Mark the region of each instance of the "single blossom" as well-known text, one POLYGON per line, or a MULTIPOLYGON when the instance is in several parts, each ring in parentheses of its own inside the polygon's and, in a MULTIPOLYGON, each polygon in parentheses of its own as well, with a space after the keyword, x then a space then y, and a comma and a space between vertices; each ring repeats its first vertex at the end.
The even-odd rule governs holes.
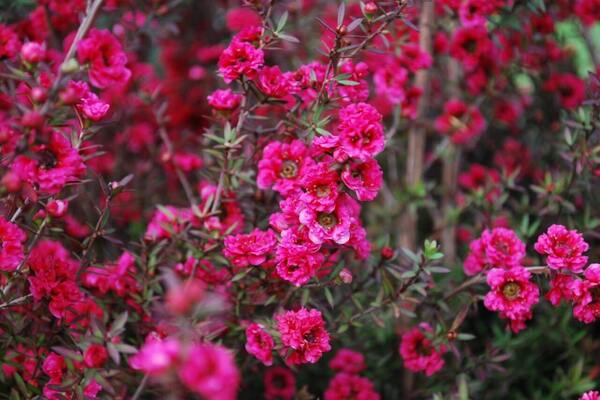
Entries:
POLYGON ((272 253, 275 248, 277 240, 273 231, 269 230, 263 231, 256 229, 248 234, 244 234, 232 235, 225 237, 223 255, 237 268, 252 266, 257 266, 263 264, 266 260, 268 255, 272 253))
POLYGON ((424 372, 427 376, 431 376, 442 368, 445 363, 442 357, 447 350, 445 346, 441 345, 436 348, 430 339, 426 336, 433 333, 431 326, 426 323, 422 323, 402 335, 402 337, 399 350, 405 365, 408 369, 414 372, 424 372))
POLYGON ((246 329, 246 342, 245 347, 246 351, 254 356, 265 365, 268 366, 272 365, 273 357, 272 353, 274 346, 273 338, 258 324, 252 322, 246 329))
POLYGON ((283 345, 282 354, 286 355, 286 362, 293 364, 315 363, 320 359, 324 352, 328 352, 331 348, 329 341, 329 334, 325 328, 325 323, 319 310, 302 308, 297 311, 287 311, 275 317, 277 322, 277 328, 281 336, 281 340, 283 345))
POLYGON ((582 272, 587 262, 588 258, 582 254, 588 250, 589 246, 584 240, 582 235, 575 230, 568 230, 565 226, 553 224, 549 227, 546 233, 539 236, 533 248, 539 253, 547 256, 546 261, 547 265, 552 269, 557 270, 569 270, 576 273, 582 272))

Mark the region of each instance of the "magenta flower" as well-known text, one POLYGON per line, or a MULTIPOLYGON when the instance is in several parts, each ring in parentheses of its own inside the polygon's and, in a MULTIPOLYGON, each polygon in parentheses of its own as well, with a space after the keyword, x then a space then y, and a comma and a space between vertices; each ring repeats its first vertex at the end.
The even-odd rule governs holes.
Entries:
POLYGON ((114 86, 121 86, 126 84, 131 76, 131 71, 126 67, 127 61, 127 56, 117 38, 112 35, 108 30, 100 30, 92 28, 86 38, 79 43, 77 50, 77 55, 79 62, 83 64, 89 63, 89 78, 91 83, 96 87, 102 89, 108 88, 114 86))
POLYGON ((345 244, 350 240, 351 234, 351 228, 358 218, 357 203, 346 194, 341 194, 335 205, 335 209, 331 212, 319 212, 309 207, 304 206, 299 213, 299 219, 302 224, 307 226, 309 231, 308 236, 313 243, 320 244, 326 241, 331 240, 338 244, 345 244))
POLYGON ((325 327, 325 323, 320 312, 314 309, 309 310, 302 308, 297 311, 288 311, 275 317, 277 322, 277 328, 281 336, 281 340, 284 347, 282 354, 289 354, 286 359, 289 364, 293 364, 315 363, 319 360, 324 352, 328 352, 331 348, 329 342, 329 335, 325 327))
POLYGON ((364 359, 364 356, 360 353, 347 348, 343 348, 338 351, 334 357, 329 363, 330 368, 335 371, 344 372, 348 374, 358 374, 363 371, 366 367, 364 359))
POLYGON ((264 66, 264 54, 262 50, 255 48, 252 44, 238 40, 233 40, 229 46, 223 52, 220 57, 218 62, 219 72, 222 76, 225 82, 229 83, 243 76, 251 80, 256 78, 259 70, 264 66))
POLYGON ((246 329, 246 341, 245 348, 248 353, 253 355, 265 365, 268 366, 272 365, 273 359, 272 353, 274 346, 273 338, 257 323, 251 323, 246 329))
POLYGON ((383 183, 383 173, 378 163, 375 159, 370 159, 365 162, 351 162, 347 164, 341 175, 341 178, 345 185, 356 193, 358 200, 363 201, 371 201, 376 197, 383 183))
POLYGON ((589 391, 585 393, 578 399, 581 400, 600 400, 600 392, 596 391, 589 391))
POLYGON ((305 176, 307 167, 313 163, 312 159, 308 155, 308 150, 305 144, 299 140, 294 140, 289 143, 284 143, 276 141, 271 142, 264 148, 262 158, 258 164, 257 186, 262 189, 267 189, 272 186, 274 190, 285 196, 297 191, 301 177, 305 176))
POLYGON ((584 280, 577 279, 572 281, 570 287, 575 298, 575 304, 573 310, 575 318, 585 323, 591 323, 600 318, 600 264, 592 264, 584 271, 584 280))
POLYGON ((168 338, 162 340, 151 334, 147 336, 144 344, 138 352, 129 359, 129 363, 132 368, 143 372, 151 376, 159 376, 165 373, 177 363, 180 355, 180 344, 176 339, 168 338))
POLYGON ((23 243, 27 238, 25 233, 15 224, 8 221, 1 216, 0 217, 0 271, 5 271, 10 272, 16 270, 20 263, 24 259, 23 248, 23 243))
POLYGON ((258 229, 254 229, 251 233, 247 234, 230 235, 224 238, 224 246, 223 255, 237 268, 247 267, 251 265, 256 266, 260 265, 266 261, 268 255, 274 251, 277 242, 277 238, 272 230, 262 231, 258 229))
POLYGON ((187 350, 185 359, 179 367, 178 374, 182 382, 191 390, 200 395, 206 400, 235 400, 237 395, 238 388, 240 381, 240 376, 232 353, 227 349, 221 346, 210 344, 196 344, 187 350))
POLYGON ((292 400, 295 393, 296 380, 294 374, 287 368, 277 366, 266 370, 264 377, 265 395, 265 400, 292 400))
POLYGON ((537 241, 534 246, 535 250, 539 253, 547 256, 546 263, 551 269, 558 270, 566 269, 576 273, 582 272, 587 262, 588 257, 581 255, 589 249, 588 244, 584 241, 583 236, 575 230, 568 230, 565 226, 553 224, 549 227, 546 233, 539 236, 537 241))
POLYGON ((467 106, 463 101, 456 99, 448 101, 444 106, 444 113, 435 120, 435 129, 440 133, 450 137, 453 143, 460 145, 468 143, 474 138, 482 134, 486 127, 486 123, 480 111, 474 106, 467 106))
POLYGON ((488 263, 494 267, 509 268, 519 265, 521 260, 525 257, 526 252, 525 245, 519 238, 514 231, 506 228, 495 228, 491 230, 485 230, 482 234, 481 239, 485 245, 485 250, 488 263))
POLYGON ((484 305, 490 310, 499 312, 501 318, 509 320, 509 325, 513 332, 517 332, 525 328, 524 321, 532 318, 531 307, 539 301, 539 288, 534 283, 530 281, 531 275, 529 271, 522 267, 518 266, 510 269, 492 268, 487 275, 487 282, 492 290, 486 294, 484 301, 484 305))
POLYGON ((445 346, 441 344, 437 349, 433 344, 431 340, 424 334, 430 334, 434 331, 428 323, 422 323, 402 335, 399 352, 403 359, 405 367, 414 372, 424 372, 427 376, 431 376, 442 368, 445 363, 442 357, 447 350, 445 346))
POLYGON ((352 374, 341 372, 336 375, 330 382, 329 385, 324 394, 324 400, 346 400, 350 399, 371 400, 379 400, 380 398, 379 394, 375 391, 373 383, 367 378, 352 374))
POLYGON ((299 197, 300 201, 313 211, 324 212, 330 213, 334 210, 339 193, 338 185, 339 179, 337 172, 331 169, 331 163, 327 162, 321 162, 321 163, 313 165, 306 169, 301 180, 301 187, 303 190, 299 197))
POLYGON ((240 104, 243 97, 242 95, 235 93, 230 89, 220 89, 215 91, 207 97, 208 102, 211 107, 218 111, 231 112, 238 108, 240 104))
POLYGON ((385 141, 382 123, 382 115, 371 105, 364 103, 359 103, 346 106, 339 111, 339 124, 337 128, 337 133, 340 139, 340 145, 342 150, 349 156, 365 161, 373 157, 379 153, 384 149, 385 141))

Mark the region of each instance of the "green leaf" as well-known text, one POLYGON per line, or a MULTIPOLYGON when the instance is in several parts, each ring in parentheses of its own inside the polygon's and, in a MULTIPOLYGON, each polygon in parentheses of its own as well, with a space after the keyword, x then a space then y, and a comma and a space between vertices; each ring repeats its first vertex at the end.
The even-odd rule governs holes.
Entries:
POLYGON ((329 288, 325 287, 324 290, 325 296, 331 308, 333 309, 334 305, 334 301, 333 296, 329 288))

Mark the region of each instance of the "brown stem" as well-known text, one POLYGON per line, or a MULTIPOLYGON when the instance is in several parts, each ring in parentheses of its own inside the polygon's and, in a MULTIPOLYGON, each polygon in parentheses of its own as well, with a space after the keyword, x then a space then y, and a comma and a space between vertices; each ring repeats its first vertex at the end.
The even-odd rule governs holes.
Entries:
MULTIPOLYGON (((408 154, 406 168, 406 184, 408 188, 413 188, 421 182, 423 177, 423 168, 425 148, 425 142, 426 130, 424 124, 425 115, 429 108, 430 98, 430 86, 431 74, 430 69, 423 69, 416 72, 415 86, 420 88, 424 91, 417 105, 417 114, 414 122, 408 133, 408 154)), ((434 15, 434 0, 429 0, 422 3, 419 25, 419 43, 421 50, 430 54, 432 53, 433 19, 434 15)), ((417 216, 412 213, 409 209, 406 209, 401 216, 399 239, 399 245, 406 248, 415 249, 417 240, 417 216)))

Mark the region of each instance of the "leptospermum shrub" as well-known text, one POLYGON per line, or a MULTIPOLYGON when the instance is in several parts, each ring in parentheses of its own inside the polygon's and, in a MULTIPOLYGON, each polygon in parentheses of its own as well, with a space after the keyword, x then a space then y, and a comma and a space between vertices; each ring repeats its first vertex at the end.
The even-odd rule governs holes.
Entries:
POLYGON ((249 1, 22 0, 3 3, 0 15, 0 296, 0 399, 325 399, 599 399, 600 246, 600 68, 600 4, 598 0, 526 1, 455 0, 391 1, 259 0, 249 1))

